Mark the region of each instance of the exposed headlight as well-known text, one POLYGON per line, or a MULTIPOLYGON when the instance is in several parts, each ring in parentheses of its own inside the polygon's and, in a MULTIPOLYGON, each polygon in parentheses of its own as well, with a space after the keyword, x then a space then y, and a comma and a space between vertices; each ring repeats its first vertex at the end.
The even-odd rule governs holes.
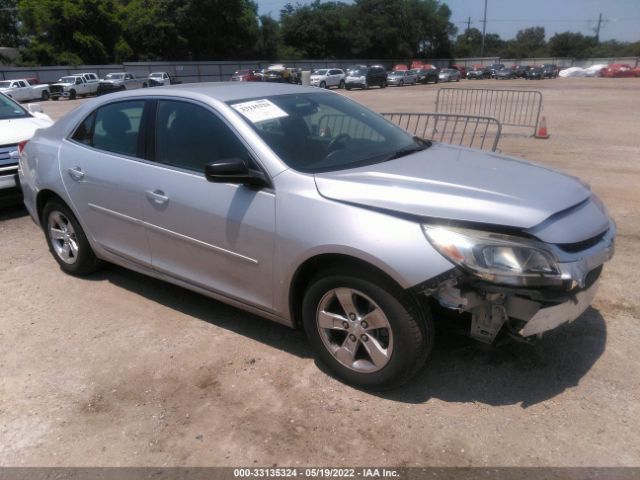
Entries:
POLYGON ((512 285, 521 285, 546 282, 536 282, 536 279, 560 279, 561 273, 553 254, 539 242, 518 237, 474 230, 430 225, 422 225, 423 230, 427 238, 437 251, 454 263, 465 268, 484 280, 512 285))

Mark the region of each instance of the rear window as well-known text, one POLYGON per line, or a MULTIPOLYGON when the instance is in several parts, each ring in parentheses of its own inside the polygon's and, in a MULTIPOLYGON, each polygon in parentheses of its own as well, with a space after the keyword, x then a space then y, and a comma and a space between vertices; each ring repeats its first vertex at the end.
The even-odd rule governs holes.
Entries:
POLYGON ((71 138, 80 143, 105 151, 131 156, 138 156, 138 139, 144 104, 144 100, 135 100, 108 104, 91 113, 76 129, 71 138))

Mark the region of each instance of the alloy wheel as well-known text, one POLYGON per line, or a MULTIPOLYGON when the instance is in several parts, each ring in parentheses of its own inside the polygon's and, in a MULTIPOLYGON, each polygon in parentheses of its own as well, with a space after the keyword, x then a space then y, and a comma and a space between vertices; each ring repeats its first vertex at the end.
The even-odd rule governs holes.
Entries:
POLYGON ((73 264, 77 261, 79 252, 78 242, 75 230, 72 224, 66 216, 60 211, 54 210, 49 214, 48 221, 48 227, 50 241, 54 251, 59 258, 64 262, 69 265, 73 264))
POLYGON ((393 336, 390 324, 385 314, 378 304, 365 294, 357 290, 349 288, 336 288, 327 292, 319 302, 316 314, 316 324, 323 344, 339 363, 352 370, 362 373, 372 373, 380 370, 388 364, 393 351, 393 336))

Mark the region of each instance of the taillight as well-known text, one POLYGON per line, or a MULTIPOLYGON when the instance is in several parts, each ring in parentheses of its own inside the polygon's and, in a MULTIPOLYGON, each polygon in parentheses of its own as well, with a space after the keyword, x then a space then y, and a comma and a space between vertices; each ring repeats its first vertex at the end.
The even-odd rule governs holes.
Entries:
POLYGON ((28 142, 28 140, 25 140, 18 143, 17 148, 18 154, 21 155, 28 142))

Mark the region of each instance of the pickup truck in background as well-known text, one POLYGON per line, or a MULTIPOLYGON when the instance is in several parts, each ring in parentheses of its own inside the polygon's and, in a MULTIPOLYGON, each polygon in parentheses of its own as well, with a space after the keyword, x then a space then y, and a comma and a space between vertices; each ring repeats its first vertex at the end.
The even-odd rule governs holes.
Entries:
POLYGON ((143 77, 139 77, 131 73, 123 72, 114 72, 106 75, 99 83, 97 93, 99 95, 119 91, 135 89, 148 87, 148 79, 143 77))
POLYGON ((171 76, 166 72, 153 72, 148 75, 149 87, 157 86, 161 86, 177 84, 183 83, 175 78, 171 76))
POLYGON ((0 92, 10 97, 19 102, 33 100, 48 100, 50 96, 49 85, 45 84, 41 85, 31 85, 27 79, 16 79, 10 80, 0 81, 0 92))
POLYGON ((80 74, 78 75, 71 75, 62 77, 58 81, 50 86, 50 95, 52 100, 57 100, 62 97, 73 100, 79 96, 85 97, 89 95, 93 95, 97 93, 99 82, 91 81, 87 81, 84 74, 80 74))

